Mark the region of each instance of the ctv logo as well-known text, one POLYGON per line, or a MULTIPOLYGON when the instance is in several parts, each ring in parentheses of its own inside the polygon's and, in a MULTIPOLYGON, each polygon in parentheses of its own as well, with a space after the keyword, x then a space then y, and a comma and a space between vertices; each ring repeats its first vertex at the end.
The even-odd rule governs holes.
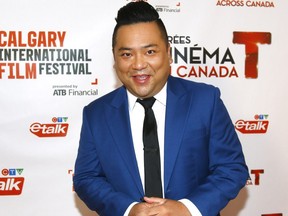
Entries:
POLYGON ((238 120, 235 124, 235 128, 240 132, 244 134, 259 134, 266 133, 268 128, 269 123, 268 119, 267 121, 269 115, 265 114, 260 114, 262 115, 256 115, 254 116, 254 120, 247 121, 243 120, 238 120))
POLYGON ((3 169, 2 172, 1 172, 4 177, 0 177, 0 196, 21 195, 20 194, 22 193, 24 182, 24 177, 19 177, 19 175, 21 175, 23 171, 22 167, 21 169, 3 169))
POLYGON ((52 123, 44 124, 38 123, 38 122, 31 124, 30 128, 30 132, 39 137, 64 137, 67 135, 69 124, 67 123, 68 117, 53 117, 52 119, 52 123))

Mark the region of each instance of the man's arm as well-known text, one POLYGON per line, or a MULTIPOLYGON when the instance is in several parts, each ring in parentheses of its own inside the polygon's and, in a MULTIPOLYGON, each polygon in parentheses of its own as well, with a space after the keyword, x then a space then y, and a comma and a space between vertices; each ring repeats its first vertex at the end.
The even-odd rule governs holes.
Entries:
POLYGON ((208 150, 209 158, 209 174, 193 192, 185 198, 190 200, 199 209, 203 216, 216 215, 225 207, 230 200, 235 198, 241 189, 245 184, 249 176, 243 153, 242 148, 234 127, 227 110, 220 98, 220 92, 218 88, 214 88, 214 97, 209 130, 209 146, 208 150))
POLYGON ((97 211, 98 214, 110 216, 109 215, 113 216, 118 215, 123 215, 125 211, 130 204, 135 201, 126 195, 122 193, 116 192, 112 186, 108 181, 102 168, 95 145, 95 140, 92 135, 87 116, 84 107, 83 116, 83 122, 81 131, 80 142, 75 167, 75 174, 73 178, 75 191, 77 194, 91 210, 97 211))

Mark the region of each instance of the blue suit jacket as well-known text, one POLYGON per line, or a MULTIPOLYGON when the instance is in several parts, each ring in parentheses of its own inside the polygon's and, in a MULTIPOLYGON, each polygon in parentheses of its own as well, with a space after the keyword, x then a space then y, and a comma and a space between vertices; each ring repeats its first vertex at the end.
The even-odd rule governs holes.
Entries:
MULTIPOLYGON (((165 198, 177 200, 184 198, 191 200, 198 208, 203 216, 216 216, 225 205, 238 194, 239 190, 244 186, 248 177, 247 169, 239 140, 227 111, 220 98, 220 91, 212 86, 193 82, 169 76, 167 87, 167 97, 164 154, 164 188, 165 198)), ((80 143, 75 167, 74 184, 75 191, 91 210, 95 210, 98 214, 108 216, 118 216, 123 215, 128 206, 133 202, 139 202, 144 195, 133 146, 128 109, 128 101, 125 86, 120 88, 94 101, 84 108, 80 143)))

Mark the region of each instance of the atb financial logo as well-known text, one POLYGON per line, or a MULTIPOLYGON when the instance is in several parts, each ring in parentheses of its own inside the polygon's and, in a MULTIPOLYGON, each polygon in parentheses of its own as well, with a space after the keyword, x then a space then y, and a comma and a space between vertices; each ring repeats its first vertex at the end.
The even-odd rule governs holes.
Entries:
POLYGON ((0 196, 4 196, 19 195, 21 194, 23 189, 24 183, 24 177, 21 176, 23 172, 24 169, 23 168, 19 168, 7 169, 5 168, 1 170, 2 177, 0 177, 0 196))
MULTIPOLYGON (((57 96, 55 97, 62 96, 97 96, 98 94, 98 89, 93 87, 91 87, 88 89, 82 89, 77 85, 72 84, 70 85, 53 85, 52 88, 53 96, 57 96)), ((96 80, 90 83, 94 86, 98 85, 98 79, 94 79, 96 80)))
POLYGON ((52 119, 52 123, 44 123, 44 124, 37 122, 31 124, 30 127, 30 132, 35 135, 41 138, 54 137, 64 137, 67 135, 69 124, 67 123, 68 119, 68 117, 53 117, 52 119))

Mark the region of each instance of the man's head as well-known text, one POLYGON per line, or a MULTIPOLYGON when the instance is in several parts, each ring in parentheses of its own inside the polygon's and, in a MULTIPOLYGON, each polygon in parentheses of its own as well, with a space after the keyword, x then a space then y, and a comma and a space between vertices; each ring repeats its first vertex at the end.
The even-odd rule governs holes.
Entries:
POLYGON ((116 38, 118 30, 121 26, 126 25, 134 24, 144 22, 155 22, 159 28, 162 34, 163 40, 167 41, 167 47, 168 45, 168 35, 164 24, 160 18, 158 13, 151 5, 146 2, 142 1, 137 1, 139 2, 133 2, 129 3, 123 7, 119 10, 116 18, 115 19, 117 23, 115 27, 113 32, 112 43, 112 48, 114 49, 116 42, 116 38))
POLYGON ((113 54, 115 62, 114 67, 117 73, 118 77, 125 86, 127 90, 137 97, 142 98, 152 97, 162 89, 166 82, 170 73, 170 65, 172 61, 170 55, 170 47, 165 27, 163 23, 159 18, 157 11, 150 5, 145 2, 141 1, 139 2, 132 2, 121 8, 116 19, 117 23, 113 35, 113 54))

